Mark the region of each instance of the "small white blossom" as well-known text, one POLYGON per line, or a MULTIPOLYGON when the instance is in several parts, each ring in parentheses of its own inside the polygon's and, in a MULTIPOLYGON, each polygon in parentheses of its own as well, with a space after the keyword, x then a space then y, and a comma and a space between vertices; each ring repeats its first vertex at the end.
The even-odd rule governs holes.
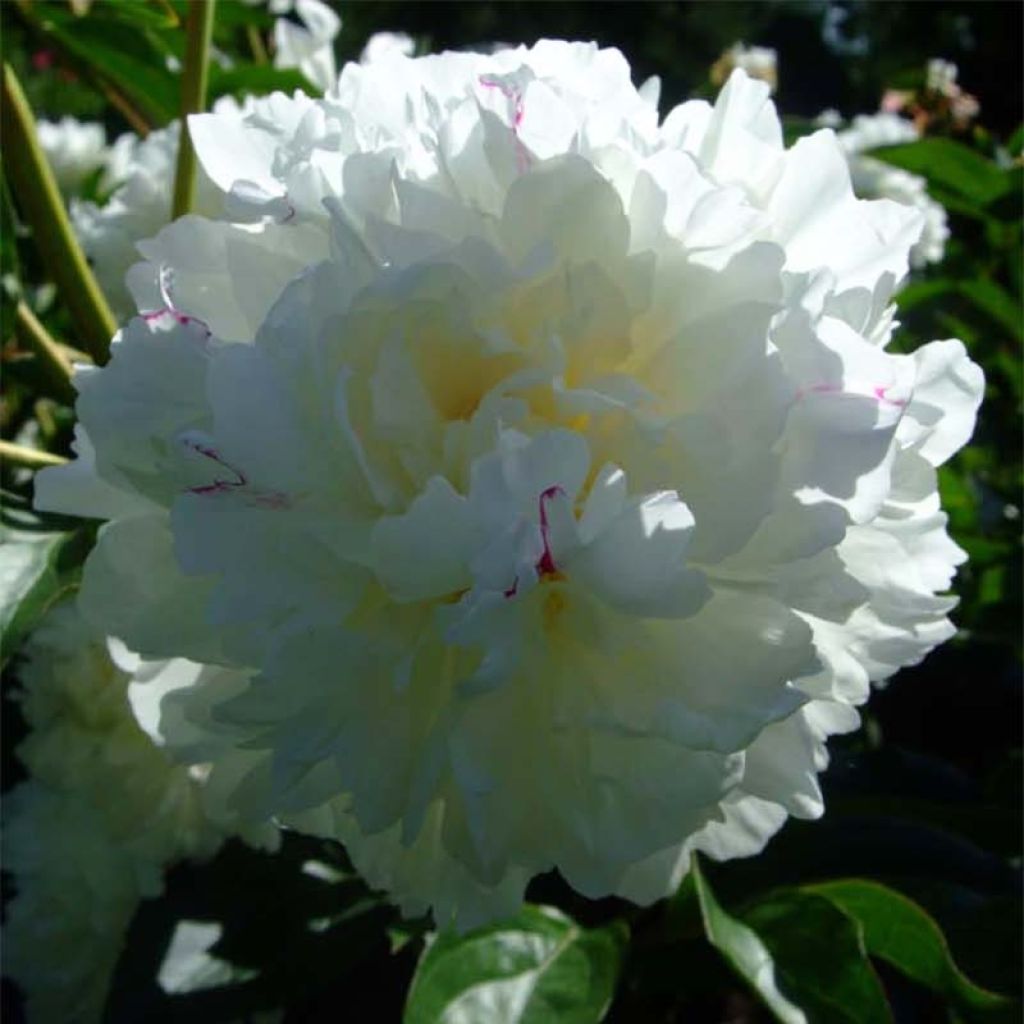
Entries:
POLYGON ((815 127, 824 128, 836 129, 842 126, 844 120, 839 111, 833 108, 827 108, 820 113, 814 120, 815 127))
POLYGON ((884 146, 904 144, 917 141, 920 136, 919 131, 911 120, 890 112, 879 112, 872 114, 854 116, 850 126, 836 135, 847 154, 857 154, 884 146))
MULTIPOLYGON (((302 24, 297 24, 285 18, 280 18, 274 23, 273 37, 275 49, 274 66, 278 68, 298 68, 313 85, 323 90, 329 89, 337 78, 333 44, 342 24, 341 20, 331 7, 319 0, 294 0, 294 10, 302 24)), ((280 5, 276 9, 276 14, 293 8, 280 5)))
POLYGON ((66 115, 58 122, 51 122, 41 118, 37 123, 38 140, 57 181, 62 194, 69 197, 79 190, 89 176, 104 166, 107 154, 106 138, 103 126, 97 123, 84 123, 66 115))
POLYGON ((952 94, 959 89, 957 85, 958 71, 957 65, 949 61, 939 58, 933 58, 928 61, 926 67, 926 88, 933 91, 948 95, 952 94))
MULTIPOLYGON (((135 312, 135 305, 126 283, 126 273, 139 259, 138 245, 159 232, 171 219, 172 188, 178 152, 179 122, 173 122, 165 128, 152 132, 143 139, 131 133, 121 135, 106 154, 100 188, 112 192, 104 205, 72 198, 70 209, 72 225, 95 275, 117 319, 121 322, 135 312)), ((195 212, 212 216, 220 214, 223 196, 200 167, 197 174, 195 212)), ((222 97, 214 106, 222 114, 244 110, 231 97, 222 97)))
POLYGON ((917 141, 920 133, 913 122, 894 113, 882 111, 871 115, 857 115, 849 128, 838 133, 838 138, 847 155, 852 182, 857 194, 865 198, 884 198, 915 207, 924 215, 924 225, 920 239, 910 250, 910 265, 917 268, 942 260, 950 233, 945 208, 929 196, 924 178, 888 164, 867 154, 873 149, 917 141))
POLYGON ((211 764, 208 784, 249 818, 273 817, 342 840, 371 883, 388 888, 405 909, 468 925, 515 907, 530 876, 555 867, 581 892, 653 901, 677 884, 695 847, 722 859, 757 852, 789 815, 818 816, 826 736, 855 728, 870 688, 950 636, 948 585, 964 555, 946 535, 934 470, 970 437, 982 376, 957 340, 934 342, 912 355, 889 353, 895 292, 924 218, 902 203, 856 200, 835 134, 821 130, 786 150, 768 86, 736 70, 714 106, 689 101, 658 122, 655 90, 636 90, 621 54, 587 45, 543 41, 532 48, 349 65, 323 101, 274 95, 241 112, 192 117, 189 126, 208 177, 227 197, 221 220, 183 218, 146 243, 129 279, 142 315, 118 334, 109 366, 78 372, 79 460, 36 477, 40 506, 109 519, 85 569, 80 607, 93 622, 151 658, 183 656, 236 669, 234 682, 187 682, 162 698, 156 730, 180 756, 211 764))

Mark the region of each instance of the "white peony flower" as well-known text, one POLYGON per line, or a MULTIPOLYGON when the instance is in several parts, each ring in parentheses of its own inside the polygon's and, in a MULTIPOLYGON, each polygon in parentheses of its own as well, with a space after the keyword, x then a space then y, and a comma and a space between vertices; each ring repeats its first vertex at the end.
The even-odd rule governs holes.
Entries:
POLYGON ((848 128, 836 134, 845 152, 849 154, 858 154, 881 147, 915 142, 921 136, 913 121, 891 112, 880 111, 873 114, 856 115, 848 128))
POLYGON ((285 18, 275 20, 273 33, 274 47, 274 66, 278 68, 297 68, 313 84, 326 91, 335 83, 336 73, 333 43, 341 27, 342 21, 329 5, 318 0, 295 0, 294 6, 277 4, 274 13, 284 13, 293 9, 302 24, 297 24, 285 18))
MULTIPOLYGON (((135 312, 135 305, 125 282, 126 273, 139 259, 138 244, 155 235, 171 218, 171 196, 178 151, 179 123, 173 122, 165 128, 151 132, 144 140, 128 132, 118 138, 106 155, 101 186, 112 193, 105 205, 73 199, 70 208, 72 225, 101 287, 117 319, 122 322, 135 312)), ((211 216, 219 215, 223 197, 201 168, 197 174, 196 211, 211 216)), ((214 107, 222 114, 239 113, 244 109, 229 97, 222 97, 214 107)))
POLYGON ((228 672, 182 662, 143 662, 116 641, 105 642, 80 616, 73 603, 65 602, 51 611, 25 644, 19 697, 30 732, 17 750, 31 777, 6 798, 2 864, 14 877, 16 894, 7 911, 5 969, 26 991, 30 1020, 98 1021, 129 923, 140 900, 162 892, 164 868, 176 859, 209 857, 231 831, 257 845, 274 845, 274 833, 265 823, 242 821, 199 781, 206 772, 176 763, 156 746, 134 718, 129 694, 145 723, 159 714, 153 703, 165 691, 198 679, 224 680, 228 672))
POLYGON ((115 145, 110 177, 112 183, 119 182, 108 202, 103 207, 94 202, 72 201, 71 216, 73 227, 101 287, 117 319, 124 320, 134 312, 134 305, 124 282, 125 273, 138 258, 136 243, 155 234, 171 218, 171 190, 177 153, 178 125, 176 121, 166 128, 152 132, 143 141, 131 135, 123 135, 115 145))
POLYGON ((838 138, 847 155, 853 187, 857 194, 865 198, 884 198, 917 208, 925 218, 920 240, 910 250, 910 265, 919 268, 942 260, 950 233, 945 208, 928 195, 925 178, 887 164, 866 154, 875 148, 917 141, 920 133, 913 122, 894 113, 882 111, 872 115, 857 115, 849 128, 838 133, 838 138))
POLYGON ((37 123, 37 137, 63 195, 70 196, 79 190, 89 176, 104 166, 107 155, 106 137, 103 126, 97 123, 85 123, 66 115, 58 122, 51 122, 41 118, 37 123))
POLYGON ((531 49, 349 65, 324 101, 271 96, 244 114, 196 116, 189 125, 208 175, 228 196, 224 221, 184 218, 147 243, 130 282, 143 314, 118 335, 108 367, 80 370, 78 461, 36 477, 40 506, 110 520, 86 566, 81 603, 86 616, 148 657, 180 656, 254 672, 251 681, 184 684, 161 698, 158 731, 180 756, 213 763, 209 778, 231 807, 341 839, 371 883, 388 888, 405 909, 468 925, 514 908, 529 877, 555 866, 581 892, 651 901, 671 890, 695 847, 722 859, 757 852, 790 814, 817 817, 827 735, 854 729, 870 688, 950 636, 948 585, 963 554, 946 536, 934 470, 970 437, 983 379, 958 341, 934 342, 910 357, 885 351, 895 326, 890 300, 921 230, 921 214, 897 202, 856 200, 835 134, 822 130, 786 150, 767 86, 735 71, 716 103, 686 102, 658 124, 655 89, 635 90, 621 54, 582 44, 542 42, 531 49))

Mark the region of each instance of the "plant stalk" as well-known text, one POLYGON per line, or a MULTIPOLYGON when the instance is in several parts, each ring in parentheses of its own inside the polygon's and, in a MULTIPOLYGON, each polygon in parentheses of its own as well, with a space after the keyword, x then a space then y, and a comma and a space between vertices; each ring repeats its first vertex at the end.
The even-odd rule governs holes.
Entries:
POLYGON ((117 328, 116 321, 75 237, 53 174, 39 145, 34 118, 13 69, 5 62, 4 67, 2 110, 0 114, 0 132, 3 138, 3 166, 22 214, 32 228, 34 239, 89 352, 98 364, 106 363, 110 341, 117 328))
POLYGON ((66 404, 74 405, 76 393, 71 383, 73 368, 62 346, 53 338, 24 301, 19 301, 15 311, 15 333, 20 343, 32 351, 38 360, 51 394, 66 404))
POLYGON ((182 97, 178 155, 173 194, 172 220, 191 211, 194 203, 196 179, 196 156, 187 124, 188 115, 205 111, 210 48, 215 10, 215 0, 190 0, 186 24, 187 43, 182 81, 182 97))
POLYGON ((0 461, 5 461, 25 468, 36 469, 65 464, 69 461, 62 456, 42 450, 30 448, 4 440, 0 440, 0 461))

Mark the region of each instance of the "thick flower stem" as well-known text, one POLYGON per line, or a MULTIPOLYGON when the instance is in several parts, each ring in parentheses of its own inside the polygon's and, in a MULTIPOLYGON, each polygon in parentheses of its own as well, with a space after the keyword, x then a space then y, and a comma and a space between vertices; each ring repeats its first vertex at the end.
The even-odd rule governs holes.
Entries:
POLYGON ((34 118, 14 71, 5 62, 4 69, 2 117, 3 166, 21 211, 30 226, 44 261, 72 315, 75 325, 94 360, 101 364, 107 361, 110 340, 116 330, 116 322, 75 237, 54 177, 38 142, 34 118))
POLYGON ((196 174, 196 155, 188 129, 187 120, 189 114, 201 112, 205 110, 210 46, 215 10, 215 0, 190 0, 186 25, 187 43, 182 83, 181 127, 173 197, 172 218, 177 218, 189 212, 194 202, 196 174))
POLYGON ((73 369, 64 349, 49 333, 24 301, 17 303, 15 314, 15 330, 19 342, 34 353, 39 362, 51 394, 67 404, 73 404, 75 399, 75 391, 71 383, 73 369))
POLYGON ((67 458, 45 451, 26 447, 6 441, 0 439, 0 461, 5 461, 25 468, 38 469, 50 466, 61 465, 67 462, 67 458))

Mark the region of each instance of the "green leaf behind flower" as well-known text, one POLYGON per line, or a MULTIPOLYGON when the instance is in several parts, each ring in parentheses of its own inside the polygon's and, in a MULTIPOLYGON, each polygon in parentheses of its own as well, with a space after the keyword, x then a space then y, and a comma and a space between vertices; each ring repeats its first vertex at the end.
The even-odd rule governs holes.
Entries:
POLYGON ((585 929, 554 908, 527 905, 516 917, 461 935, 449 931, 439 934, 426 950, 418 966, 405 1009, 404 1024, 454 1024, 458 1021, 478 1021, 490 1024, 591 1024, 602 1019, 611 1002, 627 936, 622 922, 600 929, 585 929))
POLYGON ((778 1021, 784 1024, 806 1024, 807 1018, 802 1009, 783 995, 777 984, 776 967, 771 953, 756 931, 726 912, 718 902, 694 854, 691 870, 707 937, 710 943, 719 950, 736 972, 751 986, 778 1021))
POLYGON ((805 892, 825 897, 861 927, 865 949, 872 955, 889 962, 912 980, 943 996, 970 1021, 1009 1020, 1013 1002, 1005 997, 988 991, 972 983, 954 964, 948 945, 937 924, 922 908, 902 894, 876 882, 860 879, 846 879, 809 887, 805 892))

